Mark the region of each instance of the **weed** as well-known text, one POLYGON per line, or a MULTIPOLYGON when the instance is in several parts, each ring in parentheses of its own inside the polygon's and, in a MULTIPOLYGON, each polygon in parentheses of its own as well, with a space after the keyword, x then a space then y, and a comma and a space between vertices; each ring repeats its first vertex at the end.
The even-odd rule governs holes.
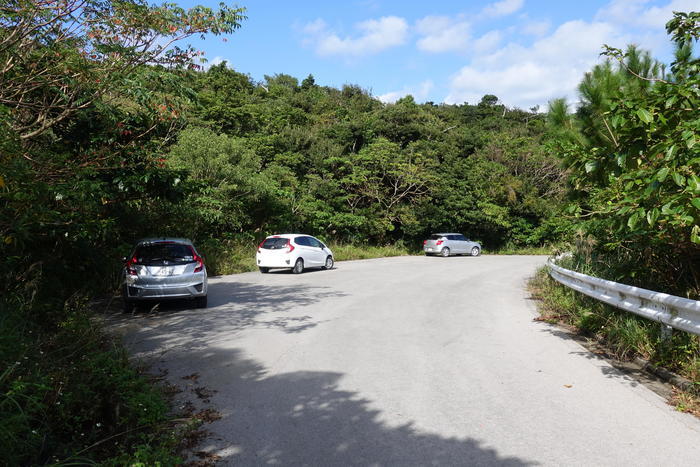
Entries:
POLYGON ((538 247, 527 247, 507 245, 503 247, 495 250, 489 250, 488 253, 494 255, 552 255, 557 249, 557 247, 551 245, 547 245, 538 247))
POLYGON ((700 396, 698 395, 700 392, 700 382, 694 383, 699 386, 695 391, 682 391, 676 388, 674 388, 672 396, 668 404, 675 406, 677 411, 694 414, 696 416, 700 417, 700 396))
POLYGON ((3 463, 11 465, 112 463, 118 465, 142 462, 146 465, 178 462, 174 437, 170 432, 169 404, 160 387, 134 369, 123 348, 109 340, 94 321, 84 299, 74 296, 61 310, 45 310, 25 303, 4 299, 0 303, 3 318, 0 323, 0 367, 6 368, 0 376, 0 450, 3 454, 3 463), (26 319, 33 312, 41 316, 61 317, 54 322, 26 319))

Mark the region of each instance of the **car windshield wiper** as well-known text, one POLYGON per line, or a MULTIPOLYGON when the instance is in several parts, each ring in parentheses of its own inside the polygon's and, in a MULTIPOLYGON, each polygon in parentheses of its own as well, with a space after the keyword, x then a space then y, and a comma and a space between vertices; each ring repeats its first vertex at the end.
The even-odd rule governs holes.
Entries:
POLYGON ((167 258, 163 257, 156 257, 154 258, 147 258, 142 261, 145 263, 150 263, 154 262, 163 261, 167 258))

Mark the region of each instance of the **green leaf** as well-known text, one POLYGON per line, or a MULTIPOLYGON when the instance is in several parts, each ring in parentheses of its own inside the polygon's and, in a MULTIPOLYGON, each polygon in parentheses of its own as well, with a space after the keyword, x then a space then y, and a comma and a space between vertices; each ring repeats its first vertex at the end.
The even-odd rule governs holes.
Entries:
POLYGON ((662 210, 661 211, 663 215, 670 215, 675 213, 675 209, 673 209, 671 208, 671 204, 670 202, 662 206, 662 210))
POLYGON ((666 160, 670 160, 672 159, 674 155, 676 150, 676 146, 674 145, 672 145, 667 149, 665 157, 666 160))
POLYGON ((594 171, 598 168, 598 162, 596 161, 590 161, 585 164, 585 169, 587 173, 590 173, 594 171))
POLYGON ((700 198, 695 198, 691 200, 691 204, 696 208, 699 210, 700 210, 700 198))
POLYGON ((696 194, 700 194, 700 179, 697 175, 693 175, 688 178, 688 186, 692 192, 696 194))
POLYGON ((627 224, 630 229, 634 230, 639 220, 639 214, 640 213, 636 212, 629 217, 627 224))
POLYGON ((670 169, 666 167, 659 170, 656 175, 656 180, 660 181, 658 182, 663 182, 666 178, 670 170, 670 169))
POLYGON ((694 225, 691 231, 690 239, 692 243, 700 244, 700 226, 696 225, 694 225))
POLYGON ((680 187, 684 187, 685 185, 685 177, 682 175, 678 173, 673 173, 672 177, 675 183, 680 187))
POLYGON ((619 167, 620 167, 624 168, 626 164, 627 155, 625 154, 621 154, 616 157, 616 161, 619 167))
POLYGON ((645 109, 638 109, 636 113, 640 120, 648 124, 652 122, 653 118, 652 114, 647 110, 645 109))
POLYGON ((658 218, 660 213, 658 209, 656 208, 655 208, 648 212, 647 213, 646 218, 649 225, 653 227, 655 224, 658 218))
POLYGON ((693 148, 697 141, 695 135, 692 135, 690 138, 686 139, 686 145, 689 149, 693 148))

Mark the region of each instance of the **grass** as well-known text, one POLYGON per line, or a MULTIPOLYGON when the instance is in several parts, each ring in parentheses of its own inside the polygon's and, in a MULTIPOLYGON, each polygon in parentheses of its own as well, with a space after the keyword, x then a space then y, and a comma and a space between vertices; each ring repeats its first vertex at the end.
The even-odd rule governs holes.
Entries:
POLYGON ((329 248, 333 251, 336 261, 357 260, 387 257, 401 256, 418 254, 419 252, 415 250, 411 250, 401 244, 381 246, 355 245, 350 244, 330 244, 329 248))
POLYGON ((133 367, 124 348, 109 339, 92 317, 84 299, 73 298, 60 311, 47 305, 30 305, 4 298, 0 303, 0 367, 5 368, 0 375, 0 448, 4 465, 86 465, 98 463, 106 465, 174 465, 182 462, 177 453, 184 426, 173 424, 168 398, 162 386, 133 367))
POLYGON ((550 246, 528 247, 516 246, 508 245, 503 247, 488 251, 488 254, 497 255, 552 255, 558 249, 554 246, 550 246))
POLYGON ((552 280, 546 268, 541 268, 529 284, 529 289, 533 297, 539 301, 540 319, 548 322, 562 324, 583 335, 595 338, 604 345, 612 356, 620 360, 628 360, 638 357, 677 373, 692 382, 698 389, 689 391, 678 391, 671 402, 680 410, 700 414, 700 337, 681 331, 674 331, 670 340, 663 338, 659 324, 617 309, 574 291, 552 280))

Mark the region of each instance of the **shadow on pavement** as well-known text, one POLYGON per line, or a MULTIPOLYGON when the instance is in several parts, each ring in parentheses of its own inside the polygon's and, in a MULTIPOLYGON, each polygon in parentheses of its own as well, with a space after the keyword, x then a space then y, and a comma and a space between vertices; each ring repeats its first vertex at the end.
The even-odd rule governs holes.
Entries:
POLYGON ((174 350, 178 351, 204 349, 220 340, 230 339, 231 334, 252 328, 276 329, 288 333, 299 333, 317 326, 323 319, 314 319, 303 311, 303 307, 331 297, 341 297, 346 295, 324 287, 299 284, 291 285, 264 285, 241 282, 229 283, 220 282, 209 284, 209 306, 205 309, 192 309, 193 302, 185 300, 154 304, 149 310, 132 313, 123 313, 115 307, 108 311, 105 318, 108 329, 124 336, 126 346, 144 358, 152 351, 157 351, 161 354, 174 350))
POLYGON ((610 365, 596 365, 604 376, 609 379, 614 379, 622 382, 632 387, 636 387, 642 385, 662 396, 668 398, 671 392, 669 385, 659 378, 645 371, 641 368, 631 362, 619 360, 610 355, 604 347, 592 340, 580 335, 574 334, 572 332, 560 329, 553 324, 549 324, 542 331, 562 339, 574 341, 581 345, 585 350, 568 352, 571 354, 580 356, 589 360, 605 362, 610 365))
MULTIPOLYGON (((211 349, 207 352, 193 357, 202 359, 200 366, 206 365, 207 371, 202 376, 202 382, 212 387, 227 388, 214 395, 212 402, 224 417, 207 427, 214 435, 199 448, 221 457, 220 461, 226 465, 365 465, 438 466, 473 465, 525 466, 537 463, 514 457, 504 457, 475 439, 448 437, 419 431, 411 422, 391 427, 382 421, 382 412, 372 407, 373 403, 355 392, 344 390, 338 386, 342 373, 302 371, 272 375, 268 375, 263 367, 253 361, 242 358, 239 349, 211 349)), ((469 417, 469 414, 454 414, 455 417, 469 417)))

